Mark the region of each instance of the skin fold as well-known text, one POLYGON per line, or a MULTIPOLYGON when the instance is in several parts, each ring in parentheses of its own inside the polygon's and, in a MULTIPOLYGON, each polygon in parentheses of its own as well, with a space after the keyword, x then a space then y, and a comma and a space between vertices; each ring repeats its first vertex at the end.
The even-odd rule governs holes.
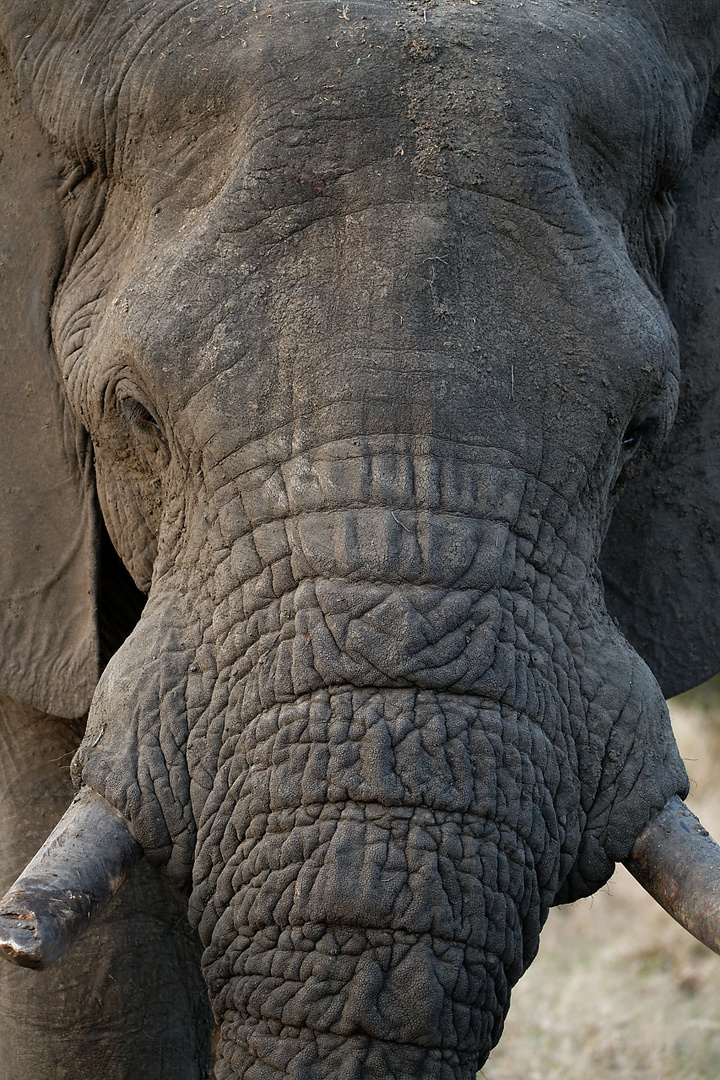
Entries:
POLYGON ((669 193, 688 163, 713 64, 709 46, 669 35, 660 4, 438 2, 259 3, 65 4, 28 17, 9 5, 3 26, 11 63, 58 162, 65 247, 52 298, 51 333, 59 378, 78 432, 90 433, 99 506, 112 541, 148 604, 101 677, 71 772, 128 818, 150 866, 188 898, 218 1032, 217 1079, 465 1080, 475 1075, 500 1035, 512 988, 534 957, 549 906, 590 894, 605 883, 653 815, 688 787, 660 686, 606 611, 598 559, 616 498, 671 427, 678 401, 679 349, 657 280, 674 213, 669 193))

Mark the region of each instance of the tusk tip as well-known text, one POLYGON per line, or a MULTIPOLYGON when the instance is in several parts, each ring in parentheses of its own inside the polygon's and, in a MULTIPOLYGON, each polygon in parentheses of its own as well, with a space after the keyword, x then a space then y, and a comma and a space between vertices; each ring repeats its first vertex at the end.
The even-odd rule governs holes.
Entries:
POLYGON ((48 958, 47 950, 36 918, 29 912, 21 908, 0 909, 0 952, 11 962, 19 966, 36 970, 44 970, 53 960, 48 958))
POLYGON ((17 965, 39 970, 49 967, 81 936, 98 910, 119 888, 129 870, 140 859, 141 851, 126 820, 99 795, 84 788, 77 796, 42 848, 0 902, 0 955, 17 965))

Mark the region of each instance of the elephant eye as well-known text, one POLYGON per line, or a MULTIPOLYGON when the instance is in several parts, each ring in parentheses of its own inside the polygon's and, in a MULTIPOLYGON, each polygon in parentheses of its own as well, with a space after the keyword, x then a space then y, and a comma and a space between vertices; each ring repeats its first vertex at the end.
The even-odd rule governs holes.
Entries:
POLYGON ((131 397, 125 397, 121 403, 121 409, 124 417, 130 426, 142 429, 149 433, 160 435, 162 434, 160 424, 146 406, 136 399, 131 397))
POLYGON ((631 449, 640 445, 641 443, 650 441, 657 430, 659 425, 659 418, 655 416, 640 415, 633 418, 624 433, 622 440, 622 446, 626 449, 631 449))
POLYGON ((120 393, 116 398, 116 413, 121 421, 120 437, 125 448, 132 449, 135 455, 149 463, 152 469, 164 469, 170 462, 170 449, 164 428, 158 418, 145 403, 134 396, 120 393))

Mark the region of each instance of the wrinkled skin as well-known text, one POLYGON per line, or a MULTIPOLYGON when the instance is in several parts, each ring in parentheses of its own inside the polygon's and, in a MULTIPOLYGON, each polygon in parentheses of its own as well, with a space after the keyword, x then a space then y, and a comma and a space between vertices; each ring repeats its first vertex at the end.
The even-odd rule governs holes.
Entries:
POLYGON ((605 611, 598 560, 616 492, 670 427, 678 398, 678 345, 655 280, 673 213, 666 193, 682 173, 707 87, 702 62, 666 41, 654 10, 640 3, 442 4, 424 9, 367 0, 349 6, 291 0, 290 4, 180 5, 94 5, 86 16, 67 11, 32 28, 32 102, 73 187, 62 204, 70 246, 52 306, 52 336, 67 400, 94 443, 98 497, 112 541, 148 600, 141 620, 104 672, 72 771, 127 816, 149 860, 190 896, 189 913, 204 946, 202 966, 219 1026, 216 1077, 471 1078, 499 1037, 512 986, 533 959, 548 908, 600 888, 654 812, 688 786, 659 686, 605 611))

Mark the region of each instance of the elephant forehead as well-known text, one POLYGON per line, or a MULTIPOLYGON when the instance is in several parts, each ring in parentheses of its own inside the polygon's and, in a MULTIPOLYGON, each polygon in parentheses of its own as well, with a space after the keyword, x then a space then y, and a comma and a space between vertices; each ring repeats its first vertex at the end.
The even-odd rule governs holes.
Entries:
MULTIPOLYGON (((86 133, 87 153, 104 156, 103 167, 172 190, 191 173, 195 196, 223 182, 223 161, 207 169, 207 154, 214 151, 227 159, 241 148, 263 146, 273 128, 289 134, 303 128, 310 143, 313 128, 330 119, 343 133, 343 120, 365 116, 376 123, 342 148, 345 157, 395 140, 393 121, 401 123, 425 166, 441 151, 479 151, 465 144, 475 132, 485 140, 509 131, 546 139, 557 118, 556 111, 592 111, 614 154, 647 147, 658 110, 678 95, 661 50, 638 12, 604 10, 589 1, 571 5, 553 0, 527 5, 489 4, 450 0, 417 11, 398 0, 358 0, 344 5, 332 0, 262 0, 253 4, 198 3, 157 7, 136 2, 129 6, 111 3, 97 19, 85 52, 72 56, 58 47, 55 62, 76 75, 79 95, 97 99, 81 112, 80 124, 97 125, 86 133)), ((77 138, 77 103, 58 119, 77 138)), ((326 145, 330 158, 339 158, 333 143, 326 145)))

